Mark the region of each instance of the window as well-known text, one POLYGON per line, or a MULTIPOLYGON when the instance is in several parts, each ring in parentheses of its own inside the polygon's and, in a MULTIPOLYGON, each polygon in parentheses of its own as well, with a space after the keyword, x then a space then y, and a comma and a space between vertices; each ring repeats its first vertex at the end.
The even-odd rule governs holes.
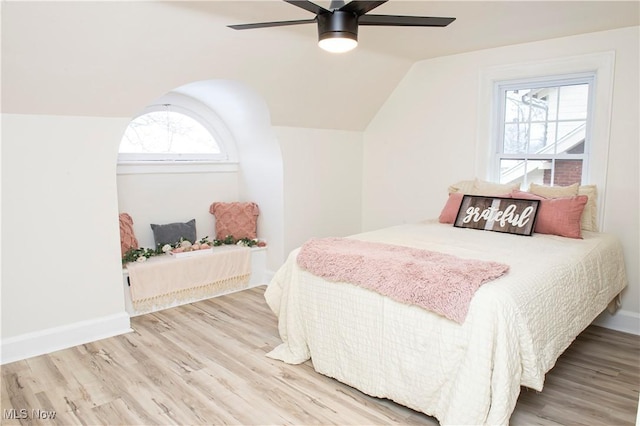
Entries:
POLYGON ((494 91, 496 96, 497 118, 497 136, 494 169, 498 175, 501 183, 520 183, 525 190, 532 182, 540 184, 565 186, 575 183, 583 183, 586 177, 590 138, 592 93, 595 78, 593 73, 579 75, 555 77, 540 79, 496 82, 494 91))
POLYGON ((119 162, 162 162, 215 161, 226 160, 227 156, 217 139, 215 130, 207 121, 191 110, 177 105, 165 104, 152 106, 146 109, 144 113, 132 120, 126 130, 119 147, 119 162))

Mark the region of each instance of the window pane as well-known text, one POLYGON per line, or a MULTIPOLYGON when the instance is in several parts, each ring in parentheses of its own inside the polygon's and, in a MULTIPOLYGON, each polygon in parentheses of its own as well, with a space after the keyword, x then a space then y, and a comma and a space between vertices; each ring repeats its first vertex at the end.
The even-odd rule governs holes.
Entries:
POLYGON ((588 106, 588 94, 589 88, 588 84, 565 86, 560 87, 559 111, 558 120, 586 119, 588 106))
POLYGON ((570 122, 548 123, 546 147, 543 151, 535 151, 539 153, 552 154, 570 153, 575 154, 584 153, 584 144, 586 136, 586 122, 582 121, 574 121, 570 122))
POLYGON ((547 125, 544 123, 537 123, 535 124, 531 124, 531 134, 529 146, 528 153, 538 153, 544 149, 546 145, 547 139, 547 125))
POLYGON ((546 120, 552 121, 557 120, 558 116, 557 111, 558 87, 547 87, 549 88, 538 89, 539 95, 539 99, 544 100, 544 105, 546 120))
POLYGON ((525 123, 517 123, 513 124, 505 124, 504 133, 504 143, 503 152, 509 154, 517 154, 526 153, 527 149, 529 133, 529 125, 525 123))
POLYGON ((558 152, 566 152, 575 146, 584 142, 586 135, 586 122, 582 121, 574 121, 570 122, 564 122, 558 123, 558 137, 557 135, 558 152))
POLYGON ((583 139, 582 142, 579 143, 566 151, 565 152, 569 154, 584 154, 585 145, 585 141, 583 139))
POLYGON ((552 160, 538 160, 516 159, 500 159, 500 183, 520 183, 522 188, 527 189, 532 182, 544 185, 546 176, 551 176, 550 172, 552 165, 552 160))
POLYGON ((526 185, 531 182, 551 184, 563 184, 581 182, 583 163, 588 152, 588 127, 589 95, 593 82, 593 75, 551 78, 546 86, 539 87, 540 80, 514 84, 506 81, 504 86, 497 85, 495 89, 503 91, 500 100, 505 103, 497 107, 505 113, 499 125, 502 130, 502 145, 497 151, 497 157, 501 182, 521 182, 526 185), (570 162, 566 162, 567 156, 571 156, 570 162), (514 155, 517 159, 506 158, 514 155))
POLYGON ((191 117, 180 113, 169 111, 158 111, 145 114, 134 119, 129 125, 121 142, 119 153, 155 153, 178 154, 220 154, 220 148, 209 131, 201 124, 191 117))
POLYGON ((523 101, 523 97, 530 91, 526 90, 515 90, 513 91, 506 91, 505 96, 505 123, 529 122, 529 105, 523 101))
POLYGON ((546 139, 544 148, 538 153, 542 154, 555 154, 555 144, 557 136, 557 123, 553 122, 549 122, 546 128, 546 139))
POLYGON ((525 174, 526 172, 527 189, 531 182, 541 184, 543 183, 546 170, 551 168, 551 161, 545 160, 528 160, 526 164, 525 174))
POLYGON ((502 159, 500 162, 500 176, 499 183, 507 183, 518 182, 522 183, 523 172, 525 169, 525 160, 519 159, 514 160, 510 159, 502 159))
MULTIPOLYGON (((555 166, 553 172, 553 185, 566 186, 576 183, 581 184, 582 178, 583 160, 555 160, 555 166)), ((551 171, 550 169, 546 171, 544 184, 549 185, 551 182, 551 171)))
POLYGON ((530 109, 530 119, 532 122, 539 121, 545 121, 548 119, 547 116, 548 104, 546 96, 546 89, 536 89, 528 92, 527 95, 523 96, 522 101, 529 105, 530 109))

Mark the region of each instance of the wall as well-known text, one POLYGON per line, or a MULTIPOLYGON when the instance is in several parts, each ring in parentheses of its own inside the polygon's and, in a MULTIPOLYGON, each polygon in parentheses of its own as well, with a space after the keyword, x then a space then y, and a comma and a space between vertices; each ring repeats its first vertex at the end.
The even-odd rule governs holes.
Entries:
POLYGON ((119 211, 130 213, 134 221, 134 230, 141 246, 154 247, 153 234, 149 225, 153 223, 162 224, 195 218, 198 237, 215 237, 215 219, 209 212, 210 203, 217 201, 252 201, 258 203, 260 210, 257 226, 259 238, 268 242, 267 267, 273 271, 283 262, 282 161, 278 144, 271 127, 269 110, 263 99, 250 88, 240 82, 229 80, 203 80, 178 87, 148 104, 160 104, 177 99, 177 104, 187 107, 212 121, 216 130, 222 137, 230 163, 215 165, 194 166, 198 171, 182 173, 118 174, 119 211))
POLYGON ((603 230, 618 235, 623 244, 630 285, 623 295, 622 312, 614 318, 605 318, 609 325, 622 318, 619 328, 640 333, 640 288, 639 205, 638 142, 640 138, 638 125, 639 107, 639 27, 616 30, 480 51, 423 61, 415 64, 367 128, 364 135, 363 178, 363 229, 367 230, 402 223, 437 217, 446 200, 448 185, 460 180, 481 177, 487 171, 477 167, 478 146, 487 146, 480 129, 486 125, 480 122, 482 72, 492 67, 610 51, 615 51, 615 71, 608 162, 598 174, 604 176, 607 183, 604 204, 603 230))
MULTIPOLYGON (((280 147, 283 178, 283 215, 285 224, 283 239, 284 256, 311 237, 344 236, 361 232, 362 132, 284 127, 274 127, 273 131, 280 147)), ((208 207, 212 201, 232 201, 240 199, 239 177, 237 172, 216 172, 212 173, 197 173, 118 175, 118 193, 119 211, 130 213, 134 220, 134 230, 141 246, 154 247, 154 242, 149 223, 167 223, 171 221, 185 221, 195 217, 199 237, 214 235, 214 217, 208 213, 208 207)), ((264 155, 256 155, 256 162, 250 167, 246 162, 247 152, 241 158, 240 169, 253 170, 261 164, 266 166, 268 158, 264 155)), ((269 220, 259 224, 259 237, 268 240, 269 220)), ((270 265, 271 270, 277 269, 282 261, 282 256, 270 265)))
MULTIPOLYGON (((134 221, 134 231, 141 247, 156 247, 150 224, 163 224, 175 222, 185 222, 195 218, 196 222, 197 238, 209 237, 215 239, 215 219, 209 212, 210 204, 217 201, 239 201, 238 162, 236 144, 226 124, 205 104, 192 97, 171 91, 154 100, 148 100, 147 105, 173 104, 189 110, 203 118, 213 128, 217 142, 221 144, 227 158, 227 163, 181 163, 165 165, 147 164, 122 164, 117 167, 118 199, 118 211, 130 213, 134 221)), ((193 83, 203 92, 216 90, 214 83, 193 83)))
POLYGON ((121 284, 118 234, 116 180, 115 176, 117 143, 128 123, 126 119, 84 117, 69 117, 2 114, 2 362, 50 351, 129 331, 129 319, 125 312, 121 284))
POLYGON ((253 201, 259 205, 260 213, 257 225, 259 238, 266 240, 268 245, 267 254, 267 269, 274 270, 280 266, 284 259, 283 237, 284 233, 283 208, 283 177, 281 152, 271 125, 269 109, 264 100, 251 88, 240 82, 228 80, 208 80, 188 84, 173 91, 195 98, 202 102, 217 114, 226 125, 236 145, 238 157, 240 161, 238 175, 238 201, 253 201))
MULTIPOLYGON (((238 172, 238 198, 258 201, 262 212, 259 225, 269 243, 269 268, 278 268, 287 252, 311 236, 347 235, 368 229, 437 216, 446 199, 447 184, 475 176, 478 74, 485 66, 616 49, 616 74, 604 230, 620 235, 624 245, 631 286, 623 299, 623 310, 638 319, 639 235, 638 118, 638 28, 634 28, 472 53, 420 62, 409 72, 364 133, 278 127, 272 130, 266 104, 243 85, 228 84, 209 102, 232 129, 243 165, 238 172)), ((129 330, 121 289, 117 215, 116 162, 117 146, 130 119, 3 114, 2 126, 2 363, 16 354, 33 355, 39 350, 50 351, 129 330)))
POLYGON ((142 246, 153 246, 149 222, 163 223, 196 217, 199 235, 204 236, 214 223, 207 207, 214 201, 255 201, 260 205, 261 213, 258 225, 260 237, 268 240, 268 268, 276 269, 283 262, 283 201, 282 162, 278 143, 272 131, 268 109, 263 100, 243 84, 226 81, 199 82, 184 88, 185 95, 192 90, 203 97, 229 127, 241 161, 232 173, 125 175, 116 176, 118 146, 130 119, 26 115, 2 115, 2 364, 130 331, 129 318, 124 309, 119 240, 118 209, 132 213, 142 246))
POLYGON ((215 226, 214 217, 209 212, 209 206, 216 201, 238 201, 238 181, 237 172, 226 172, 187 173, 119 174, 117 178, 118 192, 118 209, 131 215, 134 221, 134 231, 140 246, 154 248, 155 244, 150 224, 165 224, 175 222, 184 222, 196 218, 197 238, 206 237, 215 238, 215 226))
POLYGON ((361 228, 362 143, 362 132, 295 128, 289 127, 274 127, 282 151, 284 178, 284 220, 286 224, 284 236, 285 254, 299 246, 311 237, 346 236, 360 232, 361 228))

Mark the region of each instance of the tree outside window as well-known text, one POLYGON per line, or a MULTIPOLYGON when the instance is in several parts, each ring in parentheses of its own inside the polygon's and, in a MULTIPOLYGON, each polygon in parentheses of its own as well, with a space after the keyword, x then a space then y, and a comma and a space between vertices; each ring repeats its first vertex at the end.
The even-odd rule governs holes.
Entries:
POLYGON ((122 139, 119 149, 119 161, 195 161, 218 160, 226 158, 211 129, 209 129, 205 122, 192 112, 180 107, 165 104, 154 108, 131 121, 122 139))

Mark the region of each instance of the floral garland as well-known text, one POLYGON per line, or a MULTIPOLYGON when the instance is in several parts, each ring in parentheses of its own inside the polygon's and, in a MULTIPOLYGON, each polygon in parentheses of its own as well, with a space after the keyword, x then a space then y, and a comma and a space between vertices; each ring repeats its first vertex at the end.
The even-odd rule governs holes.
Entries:
POLYGON ((127 251, 122 258, 123 265, 132 262, 145 262, 149 257, 166 254, 170 252, 177 253, 208 249, 213 246, 232 245, 237 245, 247 247, 262 247, 266 246, 266 242, 256 239, 243 238, 241 239, 235 239, 231 234, 223 239, 215 239, 211 241, 208 236, 200 239, 193 243, 182 238, 178 242, 171 244, 158 245, 155 249, 145 248, 132 248, 127 251))

